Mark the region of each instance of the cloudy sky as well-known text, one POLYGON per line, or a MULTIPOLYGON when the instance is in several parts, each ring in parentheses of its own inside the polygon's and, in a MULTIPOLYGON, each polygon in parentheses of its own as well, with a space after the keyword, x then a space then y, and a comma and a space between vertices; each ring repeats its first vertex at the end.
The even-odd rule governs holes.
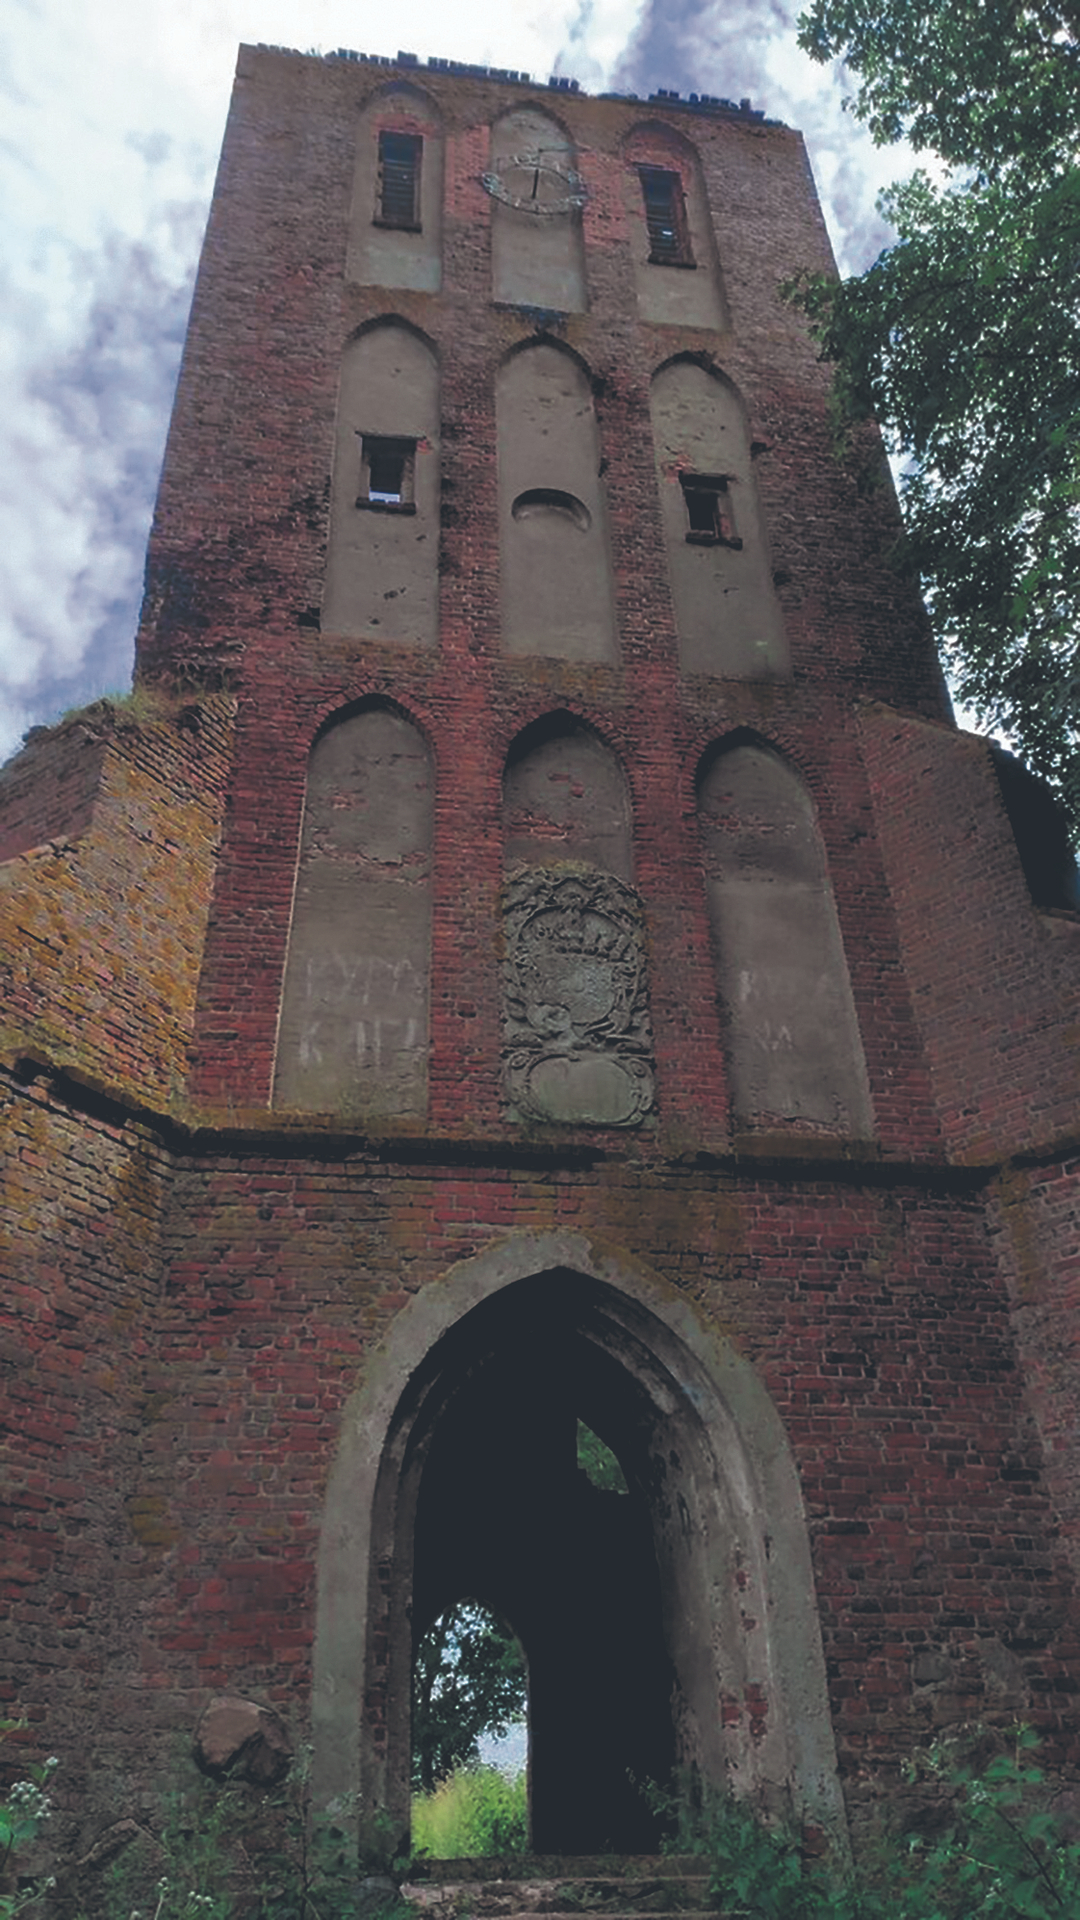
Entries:
POLYGON ((518 0, 475 0, 452 21, 436 0, 395 0, 392 30, 377 11, 334 0, 10 0, 0 35, 0 198, 5 226, 0 271, 6 325, 0 343, 0 640, 0 759, 14 750, 26 728, 129 683, 143 556, 191 290, 239 43, 263 41, 321 53, 342 46, 383 55, 405 50, 526 70, 542 82, 553 72, 574 76, 590 92, 613 88, 645 94, 661 86, 741 98, 805 131, 841 268, 857 269, 871 260, 887 237, 873 210, 876 191, 903 168, 897 153, 878 154, 843 109, 844 77, 813 66, 794 44, 798 0, 518 0))

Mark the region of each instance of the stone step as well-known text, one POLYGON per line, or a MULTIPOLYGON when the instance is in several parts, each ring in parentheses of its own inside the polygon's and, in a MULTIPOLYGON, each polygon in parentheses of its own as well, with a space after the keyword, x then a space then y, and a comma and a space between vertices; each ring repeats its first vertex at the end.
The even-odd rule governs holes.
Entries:
POLYGON ((570 1915, 602 1916, 602 1920, 637 1920, 646 1914, 652 1920, 678 1920, 689 1913, 700 1919, 715 1908, 701 1860, 658 1859, 546 1861, 534 1857, 511 1861, 424 1861, 417 1864, 401 1893, 426 1920, 456 1920, 467 1914, 471 1920, 516 1920, 519 1915, 535 1920, 564 1920, 570 1915))
POLYGON ((400 1888, 402 1897, 428 1920, 469 1920, 482 1915, 491 1920, 497 1915, 499 1920, 567 1920, 567 1914, 601 1914, 604 1920, 642 1920, 643 1911, 648 1913, 650 1920, 684 1920, 688 1911, 693 1913, 696 1920, 725 1920, 721 1910, 712 1905, 669 1908, 618 1908, 583 1906, 508 1905, 490 1906, 484 1902, 478 1904, 466 1896, 464 1883, 453 1883, 437 1890, 437 1896, 432 1889, 421 1890, 411 1883, 400 1888))
POLYGON ((707 1877, 708 1863, 700 1853, 617 1854, 613 1853, 550 1854, 533 1852, 517 1854, 441 1860, 426 1856, 417 1857, 413 1875, 418 1881, 430 1877, 442 1880, 559 1880, 574 1881, 598 1877, 632 1883, 648 1878, 677 1879, 698 1879, 707 1877))

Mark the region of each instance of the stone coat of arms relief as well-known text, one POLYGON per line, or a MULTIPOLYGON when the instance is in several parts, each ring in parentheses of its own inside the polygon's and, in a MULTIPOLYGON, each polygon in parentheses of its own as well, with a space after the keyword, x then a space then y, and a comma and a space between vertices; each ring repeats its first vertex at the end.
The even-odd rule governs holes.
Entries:
POLYGON ((641 904, 633 889, 611 875, 591 869, 530 869, 509 880, 504 893, 505 954, 503 1004, 505 1086, 514 1118, 565 1123, 628 1127, 640 1123, 653 1109, 655 1094, 641 904))

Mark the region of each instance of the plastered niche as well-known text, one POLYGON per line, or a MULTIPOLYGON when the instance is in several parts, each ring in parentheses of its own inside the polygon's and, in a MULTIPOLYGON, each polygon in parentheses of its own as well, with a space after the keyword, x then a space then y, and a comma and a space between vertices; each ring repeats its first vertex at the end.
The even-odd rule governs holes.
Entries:
POLYGON ((406 1306, 345 1411, 321 1532, 313 1721, 315 1794, 322 1801, 356 1794, 363 1832, 408 1825, 409 1701, 414 1635, 459 1592, 500 1608, 521 1639, 530 1664, 533 1844, 553 1851, 594 1850, 641 1836, 643 1811, 627 1792, 627 1765, 655 1778, 671 1759, 828 1830, 841 1844, 844 1832, 805 1519, 786 1435, 761 1382, 727 1343, 712 1338, 659 1278, 570 1234, 514 1236, 461 1265, 406 1306), (572 1456, 574 1418, 582 1417, 616 1453, 630 1487, 626 1524, 612 1528, 575 1483, 572 1456), (582 1743, 583 1701, 598 1738, 582 1743))
POLYGON ((691 360, 678 359, 661 368, 651 384, 651 410, 661 508, 668 558, 682 671, 742 679, 771 678, 789 674, 790 657, 780 609, 773 589, 745 416, 741 400, 729 382, 691 360))
POLYGON ((552 866, 568 861, 587 864, 611 873, 629 884, 633 879, 630 803, 624 773, 613 753, 596 734, 567 713, 549 715, 518 737, 508 757, 503 784, 504 861, 508 874, 522 864, 552 866))
POLYGON ((441 286, 442 220, 444 181, 444 143, 441 114, 432 98, 421 89, 404 84, 381 91, 364 106, 359 118, 346 256, 346 278, 357 283, 435 293, 441 286), (403 135, 415 169, 413 205, 409 210, 407 182, 393 194, 385 178, 388 157, 385 139, 380 152, 380 135, 403 135))
POLYGON ((426 745, 413 725, 388 708, 369 708, 333 723, 316 743, 311 756, 279 1032, 274 1105, 395 1116, 423 1114, 426 1102, 431 903, 432 770, 426 745))
POLYGON ((576 359, 558 347, 541 342, 513 355, 500 370, 497 386, 497 415, 503 644, 508 652, 590 661, 614 661, 618 658, 606 499, 600 476, 600 444, 589 381, 576 359))
POLYGON ((863 1138, 873 1131, 864 1057, 835 906, 810 798, 797 774, 766 746, 743 742, 716 753, 706 764, 698 787, 698 817, 718 985, 726 1019, 736 1113, 749 1124, 803 1121, 863 1138))
MULTIPOLYGON (((566 313, 584 311, 587 305, 584 246, 580 211, 571 207, 546 208, 541 196, 533 206, 527 186, 528 163, 532 160, 566 174, 577 170, 573 142, 559 123, 540 108, 522 106, 500 117, 490 130, 489 171, 507 197, 492 197, 492 293, 494 301, 566 313)), ((558 183, 548 175, 556 192, 558 183)))
POLYGON ((632 885, 630 810, 623 771, 609 748, 570 716, 554 714, 527 731, 512 751, 504 779, 505 884, 502 899, 503 1073, 510 1114, 514 1120, 613 1126, 635 1126, 650 1116, 655 1098, 644 920, 641 902, 632 885))
POLYGON ((439 381, 434 354, 421 337, 403 325, 385 322, 351 340, 343 353, 335 433, 329 544, 321 626, 328 632, 435 647, 438 635, 439 428, 439 381))
POLYGON ((624 143, 624 197, 627 205, 639 316, 648 323, 725 330, 730 327, 716 243, 698 156, 690 142, 662 123, 649 123, 634 130, 624 143))

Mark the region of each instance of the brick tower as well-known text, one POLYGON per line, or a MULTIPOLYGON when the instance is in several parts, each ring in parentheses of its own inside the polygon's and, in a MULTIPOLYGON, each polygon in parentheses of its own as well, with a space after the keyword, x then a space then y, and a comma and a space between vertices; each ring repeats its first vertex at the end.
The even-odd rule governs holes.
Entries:
POLYGON ((955 1720, 1030 1718, 1067 1759, 1077 1735, 1076 989, 1080 936, 1036 790, 951 721, 923 611, 890 559, 899 523, 877 440, 841 465, 830 443, 827 376, 778 284, 830 256, 799 136, 725 100, 600 98, 478 69, 242 49, 150 545, 135 695, 33 735, 1 785, 7 1310, 9 1707, 57 1754, 78 1845, 149 1800, 211 1698, 236 1695, 312 1744, 315 1792, 400 1828, 407 1822, 413 1637, 465 1595, 509 1620, 529 1659, 533 1843, 550 1851, 644 1846, 652 1831, 633 1784, 685 1763, 836 1832, 870 1774, 955 1720), (627 1491, 600 1491, 576 1463, 580 1421, 618 1457, 627 1491))

